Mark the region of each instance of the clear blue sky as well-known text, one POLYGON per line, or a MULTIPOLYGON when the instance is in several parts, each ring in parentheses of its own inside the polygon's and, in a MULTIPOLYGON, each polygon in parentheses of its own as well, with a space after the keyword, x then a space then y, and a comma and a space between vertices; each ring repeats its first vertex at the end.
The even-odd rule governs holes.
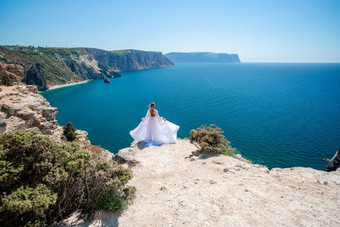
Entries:
POLYGON ((204 51, 230 53, 238 53, 241 61, 248 62, 340 62, 340 0, 293 0, 281 1, 277 0, 259 1, 252 0, 246 1, 216 1, 212 0, 198 1, 173 0, 169 1, 98 0, 0 0, 0 45, 13 45, 11 44, 62 47, 95 47, 108 50, 123 49, 135 49, 160 51, 164 53, 176 51, 181 52, 193 52, 204 51))

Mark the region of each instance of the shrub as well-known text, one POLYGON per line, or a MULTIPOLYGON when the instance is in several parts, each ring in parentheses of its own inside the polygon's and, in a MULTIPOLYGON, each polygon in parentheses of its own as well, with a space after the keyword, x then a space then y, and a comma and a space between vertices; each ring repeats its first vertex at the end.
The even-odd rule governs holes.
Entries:
POLYGON ((68 141, 72 141, 76 139, 76 135, 75 133, 76 129, 75 128, 72 124, 71 122, 68 122, 66 126, 63 127, 63 134, 66 138, 68 141))
POLYGON ((0 135, 0 226, 50 225, 67 217, 76 210, 80 210, 84 214, 90 214, 96 209, 105 209, 118 212, 124 209, 134 196, 135 188, 125 185, 132 177, 132 171, 124 168, 96 153, 82 149, 76 142, 63 142, 57 143, 48 137, 39 135, 35 132, 16 131, 8 134, 0 135))
POLYGON ((0 86, 1 84, 7 86, 12 86, 13 84, 13 82, 11 78, 6 74, 2 74, 4 75, 0 75, 0 86))
POLYGON ((190 142, 195 144, 199 148, 199 152, 201 153, 222 154, 226 155, 233 156, 236 150, 229 145, 230 143, 225 137, 222 133, 221 128, 216 127, 215 125, 211 124, 210 127, 203 126, 203 125, 196 129, 197 130, 193 129, 190 131, 190 142))
POLYGON ((57 194, 48 189, 45 184, 39 184, 34 188, 26 187, 22 186, 18 188, 8 195, 4 195, 2 199, 3 204, 0 210, 8 210, 12 212, 22 214, 26 212, 31 212, 35 215, 39 215, 51 205, 56 202, 57 194))

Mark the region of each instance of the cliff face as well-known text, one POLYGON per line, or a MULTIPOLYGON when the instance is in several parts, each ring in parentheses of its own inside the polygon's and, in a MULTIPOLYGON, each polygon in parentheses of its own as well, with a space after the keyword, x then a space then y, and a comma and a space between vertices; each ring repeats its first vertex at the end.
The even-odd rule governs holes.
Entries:
POLYGON ((36 85, 39 90, 46 90, 47 88, 46 75, 44 72, 43 67, 41 64, 37 63, 38 64, 33 65, 27 72, 23 80, 27 85, 36 85))
POLYGON ((18 73, 10 77, 15 81, 22 81, 28 84, 34 84, 38 86, 39 90, 46 90, 52 86, 94 79, 102 79, 116 77, 120 77, 119 71, 128 71, 145 69, 159 67, 164 67, 173 66, 173 63, 159 52, 153 52, 133 50, 115 51, 108 51, 91 48, 53 48, 31 47, 9 46, 0 46, 0 75, 4 70, 8 75, 8 65, 15 65, 22 68, 23 73, 18 73))
POLYGON ((175 63, 238 63, 240 62, 239 58, 237 54, 216 53, 206 52, 197 52, 187 53, 175 52, 165 54, 166 58, 167 57, 172 61, 175 63))
POLYGON ((21 65, 15 64, 7 64, 0 62, 0 78, 1 80, 3 76, 7 76, 11 79, 15 81, 15 80, 19 80, 24 77, 25 74, 24 69, 21 65))
MULTIPOLYGON (((0 85, 0 134, 11 132, 17 130, 35 130, 44 135, 51 136, 54 140, 59 141, 63 132, 63 127, 60 126, 55 118, 58 111, 56 107, 51 107, 44 97, 38 93, 37 85, 28 85, 20 84, 22 85, 8 86, 0 85)), ((77 138, 81 144, 81 146, 90 144, 90 142, 87 138, 87 131, 76 130, 77 138)), ((110 159, 112 159, 113 154, 106 150, 103 155, 110 159)))
POLYGON ((171 61, 160 52, 133 50, 108 51, 91 48, 87 48, 86 51, 92 55, 98 62, 99 66, 102 67, 108 66, 118 71, 130 71, 146 69, 152 68, 163 67, 170 67, 175 65, 171 61))
POLYGON ((36 85, 30 86, 11 86, 9 87, 1 86, 0 99, 0 133, 10 132, 12 131, 19 130, 36 129, 43 134, 50 135, 54 134, 55 130, 58 128, 58 124, 54 116, 57 114, 57 109, 50 106, 48 102, 39 94, 36 85))

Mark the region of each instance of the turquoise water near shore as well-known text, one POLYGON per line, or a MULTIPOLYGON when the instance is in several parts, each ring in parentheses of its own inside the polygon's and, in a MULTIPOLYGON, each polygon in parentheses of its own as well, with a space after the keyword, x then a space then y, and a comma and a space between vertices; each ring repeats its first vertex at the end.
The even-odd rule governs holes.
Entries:
POLYGON ((227 139, 246 157, 257 163, 266 165, 270 168, 300 166, 324 169, 326 164, 321 157, 331 157, 340 146, 340 64, 284 63, 243 63, 239 64, 178 64, 174 67, 121 73, 123 77, 111 79, 112 84, 105 84, 100 80, 41 93, 53 106, 58 108, 57 121, 64 126, 69 120, 78 128, 88 131, 92 144, 98 144, 114 153, 120 149, 129 146, 132 140, 128 132, 135 128, 146 113, 149 103, 154 101, 160 115, 181 127, 177 135, 182 138, 188 137, 190 130, 203 124, 207 125, 213 123, 222 128, 227 139))

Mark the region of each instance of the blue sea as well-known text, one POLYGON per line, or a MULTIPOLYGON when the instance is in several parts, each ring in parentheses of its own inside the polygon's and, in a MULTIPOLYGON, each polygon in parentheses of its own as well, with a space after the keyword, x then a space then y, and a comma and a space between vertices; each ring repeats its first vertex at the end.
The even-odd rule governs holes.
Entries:
POLYGON ((180 126, 178 136, 182 138, 189 137, 189 131, 202 125, 215 124, 223 129, 225 136, 240 153, 254 162, 268 166, 268 168, 301 166, 324 170, 326 165, 322 157, 331 158, 340 146, 340 64, 284 63, 242 63, 238 64, 178 64, 174 67, 153 69, 130 72, 122 72, 122 77, 111 79, 112 84, 104 84, 102 80, 92 81, 88 83, 42 92, 43 96, 59 111, 56 117, 60 125, 65 125, 69 120, 76 128, 88 131, 92 144, 98 144, 114 153, 120 149, 130 146, 132 139, 128 132, 135 128, 146 114, 149 103, 155 102, 159 115, 180 126))

